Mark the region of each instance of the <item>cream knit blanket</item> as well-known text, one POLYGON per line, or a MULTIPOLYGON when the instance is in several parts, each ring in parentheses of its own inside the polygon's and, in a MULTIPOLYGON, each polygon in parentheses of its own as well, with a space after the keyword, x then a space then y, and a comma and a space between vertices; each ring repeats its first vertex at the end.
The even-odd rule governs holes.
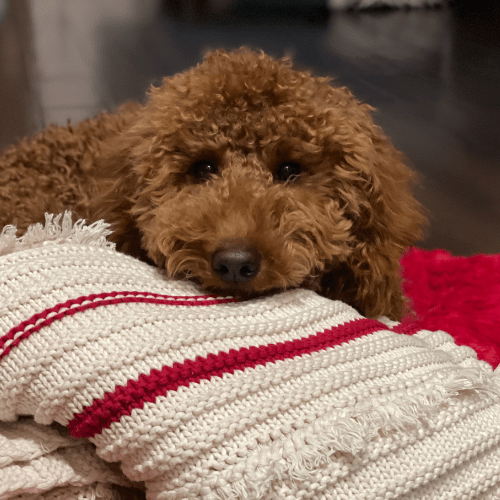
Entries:
POLYGON ((0 239, 0 319, 0 421, 15 421, 19 415, 32 415, 38 424, 58 423, 68 428, 71 436, 88 438, 96 447, 98 455, 107 462, 121 462, 124 474, 134 481, 144 481, 149 499, 437 499, 500 498, 500 383, 491 368, 468 347, 457 347, 446 332, 410 331, 398 324, 365 319, 344 303, 331 301, 305 290, 293 290, 267 298, 238 303, 231 298, 204 296, 189 284, 169 281, 156 269, 113 250, 104 240, 106 225, 72 226, 67 217, 61 226, 50 219, 45 230, 40 227, 20 242, 9 228, 0 239))
POLYGON ((25 500, 67 500, 71 499, 88 500, 112 500, 117 497, 112 485, 130 486, 130 482, 120 473, 119 466, 112 467, 97 456, 95 452, 95 447, 86 440, 76 440, 60 429, 34 423, 30 418, 21 421, 8 423, 0 423, 0 499, 25 500))

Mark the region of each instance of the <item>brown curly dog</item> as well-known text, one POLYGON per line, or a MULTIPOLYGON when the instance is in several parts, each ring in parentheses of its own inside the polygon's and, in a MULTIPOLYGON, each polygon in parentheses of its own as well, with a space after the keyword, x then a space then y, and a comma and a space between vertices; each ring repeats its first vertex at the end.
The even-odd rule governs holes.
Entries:
POLYGON ((114 240, 120 250, 151 261, 166 268, 172 277, 195 281, 203 290, 246 298, 295 287, 307 287, 333 299, 342 299, 370 318, 381 314, 400 319, 405 303, 400 284, 398 260, 405 248, 420 237, 424 216, 410 189, 414 176, 399 153, 372 120, 369 105, 359 103, 345 87, 331 87, 329 78, 319 78, 292 68, 288 59, 275 60, 264 54, 242 49, 233 52, 215 51, 195 68, 164 80, 160 88, 152 88, 146 105, 127 104, 114 114, 103 114, 75 125, 48 128, 35 137, 6 149, 0 156, 0 224, 16 223, 21 230, 47 212, 59 212, 70 207, 76 214, 92 220, 103 218, 114 225, 114 240))

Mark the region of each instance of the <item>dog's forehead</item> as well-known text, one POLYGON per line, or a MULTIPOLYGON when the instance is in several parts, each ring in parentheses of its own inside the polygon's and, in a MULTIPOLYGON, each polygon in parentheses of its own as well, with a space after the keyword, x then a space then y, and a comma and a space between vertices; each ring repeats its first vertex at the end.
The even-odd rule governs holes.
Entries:
POLYGON ((200 114, 209 112, 214 109, 257 111, 266 112, 277 106, 285 106, 292 103, 296 106, 309 102, 318 102, 332 92, 328 78, 313 77, 307 72, 294 69, 289 61, 284 59, 276 60, 266 55, 248 51, 230 53, 218 52, 207 57, 202 63, 187 71, 165 79, 161 89, 152 92, 151 97, 157 102, 170 103, 170 109, 175 102, 175 108, 197 108, 200 114))
POLYGON ((197 66, 185 72, 166 79, 161 87, 153 90, 146 120, 152 125, 151 135, 156 135, 158 129, 162 129, 162 136, 188 144, 201 143, 206 149, 208 143, 220 144, 224 143, 249 149, 284 138, 319 143, 327 139, 341 122, 344 127, 365 118, 365 112, 359 109, 354 111, 359 106, 347 89, 330 85, 330 78, 315 77, 307 72, 295 70, 288 62, 273 59, 263 54, 239 53, 214 54, 197 66))
POLYGON ((297 84, 311 78, 307 74, 293 69, 288 61, 274 59, 266 55, 249 52, 247 53, 234 53, 230 54, 218 53, 208 57, 199 65, 192 70, 191 85, 201 84, 209 92, 219 92, 228 97, 232 95, 249 96, 265 93, 276 96, 283 94, 288 88, 294 88, 297 84))

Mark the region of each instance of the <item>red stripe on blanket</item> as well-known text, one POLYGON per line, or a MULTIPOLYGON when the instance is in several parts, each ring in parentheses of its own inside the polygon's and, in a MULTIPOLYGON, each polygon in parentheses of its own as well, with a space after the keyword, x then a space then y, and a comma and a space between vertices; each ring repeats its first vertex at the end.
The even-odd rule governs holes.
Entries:
POLYGON ((392 331, 399 334, 413 335, 422 329, 416 322, 410 321, 405 321, 403 322, 398 324, 391 328, 389 329, 392 331))
POLYGON ((319 351, 388 328, 384 324, 375 320, 362 318, 328 329, 311 336, 281 343, 243 348, 206 356, 164 367, 160 370, 153 370, 148 374, 141 374, 137 380, 129 380, 125 386, 117 386, 113 392, 106 393, 102 399, 96 399, 91 406, 86 407, 69 422, 68 427, 71 434, 75 437, 92 437, 100 433, 113 422, 117 422, 124 416, 130 415, 133 410, 142 408, 145 403, 155 401, 158 396, 164 396, 169 391, 177 390, 181 386, 185 386, 215 377, 233 373, 237 370, 242 371, 246 369, 319 351))
POLYGON ((208 306, 238 301, 233 298, 217 298, 213 296, 174 296, 164 295, 148 292, 125 291, 123 292, 116 292, 93 294, 66 301, 34 315, 10 330, 7 334, 0 338, 0 360, 9 354, 11 350, 32 334, 56 321, 79 312, 103 306, 125 303, 150 303, 162 305, 189 306, 208 306))

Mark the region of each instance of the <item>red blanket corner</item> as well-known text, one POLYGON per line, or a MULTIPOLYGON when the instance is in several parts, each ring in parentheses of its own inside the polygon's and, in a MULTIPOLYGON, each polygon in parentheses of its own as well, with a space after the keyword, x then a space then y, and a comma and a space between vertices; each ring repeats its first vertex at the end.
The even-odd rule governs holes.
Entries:
POLYGON ((443 330, 451 334, 459 345, 468 345, 476 351, 479 359, 486 361, 496 368, 500 362, 500 254, 490 255, 477 255, 469 257, 456 257, 443 250, 428 251, 412 247, 401 259, 403 271, 405 293, 411 300, 417 318, 407 318, 403 321, 416 321, 419 327, 430 330, 443 330))

